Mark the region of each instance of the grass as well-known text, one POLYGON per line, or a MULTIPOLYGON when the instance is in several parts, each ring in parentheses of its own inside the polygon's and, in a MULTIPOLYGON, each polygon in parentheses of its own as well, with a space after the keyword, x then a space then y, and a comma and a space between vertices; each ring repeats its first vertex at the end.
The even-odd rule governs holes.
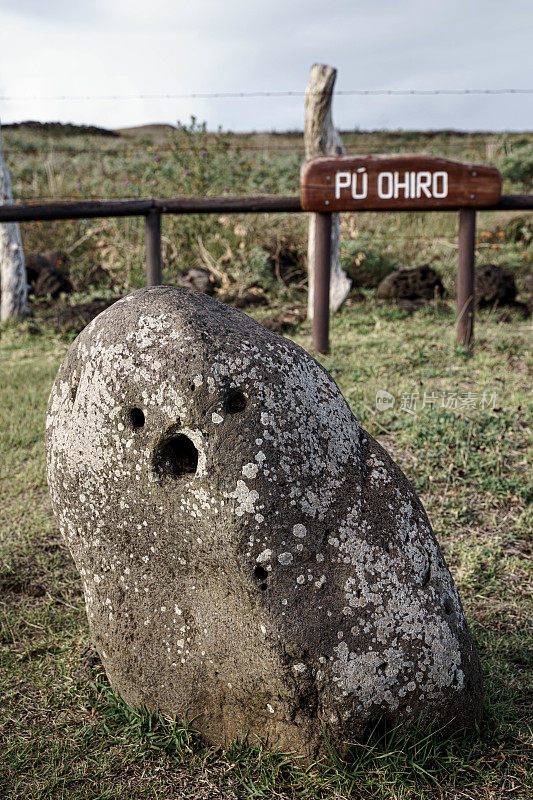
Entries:
MULTIPOLYGON (((450 296, 412 313, 375 302, 373 288, 364 288, 362 301, 351 300, 332 320, 332 353, 321 359, 339 385, 358 419, 392 454, 420 494, 458 586, 482 662, 485 679, 485 713, 479 731, 448 737, 445 731, 375 730, 366 742, 354 745, 350 764, 341 761, 333 751, 323 763, 308 765, 245 738, 222 749, 209 748, 194 735, 187 720, 171 720, 145 710, 132 711, 112 692, 90 645, 80 582, 51 512, 44 468, 44 418, 49 389, 71 337, 48 328, 39 313, 20 325, 0 327, 0 708, 0 795, 23 800, 141 798, 226 798, 450 800, 524 800, 531 796, 531 736, 533 687, 531 677, 531 486, 529 475, 531 401, 528 326, 519 314, 481 311, 476 320, 476 344, 471 352, 455 346, 455 313, 450 296), (380 389, 394 395, 394 406, 379 412, 375 400, 380 389)), ((124 181, 144 175, 158 184, 134 184, 137 193, 176 194, 178 159, 173 158, 166 132, 114 138, 47 135, 18 130, 4 131, 4 142, 13 175, 15 195, 31 194, 34 199, 48 193, 103 196, 132 193, 124 181)), ((27 226, 22 230, 26 251, 56 248, 69 252, 76 293, 68 302, 125 291, 142 283, 143 238, 138 220, 103 221, 27 226), (95 286, 86 278, 91 267, 100 262, 108 275, 95 286)), ((454 215, 377 215, 343 216, 344 258, 367 277, 393 266, 429 261, 442 275, 452 295, 456 253, 454 215)), ((301 258, 306 246, 304 217, 215 218, 201 230, 210 254, 235 286, 261 284, 271 305, 246 310, 261 321, 278 309, 305 302, 305 287, 278 281, 266 261, 273 247, 291 243, 301 258)), ((256 135, 231 141, 226 156, 231 165, 250 160, 230 184, 230 191, 294 191, 301 141, 295 136, 256 135)), ((422 151, 504 165, 525 137, 517 135, 345 134, 349 151, 422 151)), ((477 255, 513 267, 520 287, 529 265, 526 222, 486 215, 481 218, 477 255)), ((194 240, 195 226, 164 220, 165 280, 173 283, 182 267, 203 261, 194 240)), ((204 143, 214 147, 212 167, 219 155, 213 136, 200 132, 193 142, 199 161, 204 143)), ((516 159, 511 161, 514 179, 506 179, 505 191, 523 191, 516 159)), ((309 325, 303 322, 290 335, 306 348, 310 345, 309 325)), ((199 188, 208 178, 200 171, 195 178, 199 188)))
MULTIPOLYGON (((69 555, 61 541, 50 510, 44 473, 43 424, 48 391, 67 342, 34 321, 3 329, 0 347, 2 443, 0 457, 3 494, 0 549, 1 714, 0 723, 0 788, 12 798, 225 797, 333 798, 338 797, 389 798, 464 798, 527 797, 530 790, 527 755, 531 724, 530 633, 530 529, 526 459, 529 392, 525 325, 518 317, 512 323, 499 323, 493 314, 482 313, 478 319, 476 348, 469 354, 455 347, 452 315, 450 309, 429 307, 408 318, 369 299, 347 307, 333 319, 333 351, 322 360, 335 377, 361 422, 388 447, 419 490, 460 590, 482 660, 486 684, 485 718, 479 732, 452 738, 430 732, 376 731, 367 743, 355 746, 351 766, 341 762, 333 752, 328 763, 306 766, 282 754, 271 755, 259 742, 232 743, 225 751, 207 748, 191 732, 186 724, 143 711, 131 711, 111 691, 97 661, 85 652, 90 643, 78 578, 69 555), (495 408, 418 408, 412 413, 401 409, 400 395, 416 392, 466 394, 487 392, 495 408), (378 413, 373 398, 384 387, 399 399, 392 409, 378 413)), ((309 329, 304 323, 293 338, 309 346, 309 329)))

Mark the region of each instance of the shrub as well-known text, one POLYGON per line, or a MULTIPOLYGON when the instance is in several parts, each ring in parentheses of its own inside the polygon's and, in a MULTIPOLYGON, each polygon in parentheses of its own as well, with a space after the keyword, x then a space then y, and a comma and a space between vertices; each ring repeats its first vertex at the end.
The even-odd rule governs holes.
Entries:
POLYGON ((376 287, 383 278, 395 269, 394 263, 381 253, 378 248, 374 245, 371 234, 365 233, 359 233, 356 238, 340 243, 340 258, 342 267, 353 281, 356 286, 367 288, 376 287))
POLYGON ((515 183, 530 187, 533 180, 533 148, 530 142, 514 147, 504 161, 502 167, 502 176, 515 183))
POLYGON ((522 216, 514 217, 505 225, 504 231, 507 240, 513 241, 527 247, 533 242, 533 219, 522 216))

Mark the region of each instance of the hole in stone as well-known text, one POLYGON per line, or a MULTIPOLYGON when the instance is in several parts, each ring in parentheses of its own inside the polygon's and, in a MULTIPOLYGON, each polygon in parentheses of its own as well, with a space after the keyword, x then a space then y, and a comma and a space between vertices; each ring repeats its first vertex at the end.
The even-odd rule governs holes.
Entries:
POLYGON ((129 414, 128 414, 131 425, 135 428, 140 428, 144 426, 145 422, 145 417, 144 412, 139 407, 134 407, 129 410, 129 414))
POLYGON ((254 569, 254 577, 260 581, 264 581, 268 577, 268 573, 266 569, 259 565, 257 565, 254 569))
POLYGON ((421 582, 422 587, 424 587, 429 583, 431 576, 431 565, 428 565, 428 566, 422 578, 422 584, 421 582))
POLYGON ((446 597, 444 601, 444 612, 448 615, 452 613, 453 607, 452 602, 450 597, 446 597))
POLYGON ((164 438, 160 443, 156 451, 154 458, 154 467, 156 472, 162 476, 169 476, 175 478, 179 478, 183 476, 195 474, 198 466, 198 452, 196 447, 192 441, 185 434, 177 433, 171 433, 164 438))
POLYGON ((390 553, 390 545, 388 541, 385 541, 384 546, 383 545, 385 553, 390 553))
POLYGON ((266 583, 264 583, 260 585, 260 589, 261 591, 265 591, 268 588, 266 583))
POLYGON ((246 406, 247 399, 243 392, 236 390, 231 390, 227 396, 225 406, 227 413, 233 414, 238 413, 244 410, 246 406))

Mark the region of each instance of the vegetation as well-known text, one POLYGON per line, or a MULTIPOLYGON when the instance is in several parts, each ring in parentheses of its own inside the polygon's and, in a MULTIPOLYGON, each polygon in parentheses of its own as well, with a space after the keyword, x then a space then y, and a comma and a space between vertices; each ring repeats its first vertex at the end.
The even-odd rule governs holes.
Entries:
POLYGON ((533 152, 531 144, 526 137, 524 137, 515 142, 509 153, 505 158, 503 164, 503 173, 506 178, 515 183, 522 184, 526 189, 530 189, 533 182, 533 152))
MULTIPOLYGON (((301 134, 284 135, 211 133, 193 119, 189 125, 145 127, 115 138, 81 133, 76 137, 70 127, 62 138, 55 129, 48 132, 27 128, 6 129, 3 133, 4 156, 12 175, 13 193, 16 201, 33 202, 55 198, 71 199, 190 195, 297 194, 303 147, 301 134)), ((167 214, 163 221, 163 257, 165 282, 174 283, 182 270, 192 266, 212 269, 214 261, 228 283, 264 285, 278 296, 283 284, 271 285, 268 264, 273 268, 273 255, 291 251, 304 269, 306 220, 304 215, 277 216, 253 215, 175 217, 167 214)), ((387 214, 367 213, 342 215, 342 256, 344 265, 367 286, 370 272, 374 283, 390 269, 428 263, 437 268, 452 289, 457 257, 457 219, 455 214, 387 214)), ((144 235, 142 218, 113 219, 26 223, 21 229, 26 253, 60 249, 70 257, 73 282, 84 292, 88 287, 86 278, 99 263, 108 275, 107 286, 120 293, 144 285, 144 235)), ((345 132, 343 136, 348 152, 424 152, 455 159, 493 164, 503 171, 505 193, 528 191, 531 185, 530 169, 533 150, 533 134, 470 134, 399 131, 387 133, 345 132)), ((519 282, 529 268, 531 255, 524 243, 505 233, 511 215, 479 214, 477 260, 513 266, 519 282)))
MULTIPOLYGON (((187 722, 127 708, 111 690, 90 645, 80 581, 51 514, 44 467, 44 414, 53 377, 73 335, 52 330, 38 312, 22 324, 0 327, 0 672, 0 794, 17 800, 143 798, 365 798, 407 800, 526 798, 531 796, 531 584, 531 488, 527 467, 531 402, 527 325, 519 314, 491 309, 477 315, 475 348, 469 352, 455 346, 453 297, 438 300, 414 313, 377 303, 370 285, 374 270, 426 262, 438 269, 451 292, 456 253, 455 215, 365 215, 344 218, 344 257, 369 266, 361 299, 351 299, 332 322, 332 353, 321 359, 338 383, 359 421, 390 451, 419 491, 460 591, 482 661, 485 678, 485 715, 479 731, 452 737, 437 731, 375 730, 367 742, 354 744, 352 762, 344 763, 333 753, 321 764, 305 765, 286 754, 270 754, 261 742, 244 740, 217 751, 200 742, 187 722), (374 399, 381 389, 395 396, 394 406, 379 412, 374 399)), ((13 175, 15 195, 67 194, 103 196, 152 193, 163 196, 185 191, 185 169, 191 170, 194 193, 220 175, 230 192, 296 192, 300 141, 295 137, 219 137, 189 126, 161 145, 159 130, 142 132, 134 138, 49 137, 38 131, 7 130, 3 139, 13 175), (25 156, 16 160, 14 149, 26 143, 25 156), (238 172, 219 173, 229 162, 238 172)), ((305 251, 304 217, 213 218, 204 229, 171 217, 164 220, 165 279, 172 283, 182 267, 205 263, 205 251, 234 285, 261 285, 271 305, 245 310, 263 321, 276 309, 304 303, 303 262, 292 267, 296 282, 273 268, 275 254, 305 251), (203 250, 193 235, 201 230, 203 250)), ((143 239, 139 220, 105 220, 25 226, 26 251, 66 250, 77 292, 66 303, 121 292, 142 284, 143 239), (97 263, 105 270, 96 284, 87 277, 97 263)), ((353 133, 344 137, 350 149, 431 151, 503 165, 514 137, 353 133)), ((531 241, 531 217, 485 215, 479 230, 478 256, 512 266, 520 281, 528 269, 531 241)), ((302 322, 290 335, 303 346, 310 347, 310 326, 302 322)), ((505 191, 520 191, 507 181, 505 191)))

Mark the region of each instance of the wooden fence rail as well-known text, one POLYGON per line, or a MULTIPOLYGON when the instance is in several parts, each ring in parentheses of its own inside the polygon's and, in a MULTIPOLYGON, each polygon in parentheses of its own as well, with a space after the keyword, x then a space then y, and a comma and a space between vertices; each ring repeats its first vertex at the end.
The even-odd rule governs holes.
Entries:
MULTIPOLYGON (((90 218, 138 216, 145 216, 146 254, 146 286, 161 284, 161 214, 250 213, 304 213, 299 196, 292 196, 169 198, 165 199, 151 198, 135 200, 112 200, 33 204, 0 205, 0 223, 13 222, 67 220, 90 218)), ((476 209, 452 208, 438 209, 438 213, 459 212, 459 244, 457 290, 457 341, 467 346, 472 342, 474 321, 474 262, 476 209)), ((316 220, 315 255, 315 273, 316 287, 314 296, 313 345, 318 352, 325 353, 329 348, 329 300, 331 221, 331 213, 319 213, 316 220)), ((483 211, 504 211, 533 210, 533 195, 503 195, 496 204, 483 208, 483 211)), ((422 214, 420 207, 402 207, 393 213, 417 211, 422 214)), ((435 213, 436 209, 425 209, 422 213, 435 213)))
MULTIPOLYGON (((304 213, 299 195, 284 197, 280 196, 238 197, 205 197, 191 198, 180 197, 164 199, 148 198, 137 200, 119 200, 85 201, 39 204, 35 203, 25 204, 0 205, 0 222, 50 221, 57 220, 107 217, 146 216, 152 209, 161 213, 180 214, 217 213, 304 213)), ((533 210, 533 195, 503 195, 496 204, 484 208, 483 211, 533 210)), ((444 209, 424 210, 423 213, 437 213, 459 212, 461 207, 444 209)), ((412 212, 416 211, 422 213, 419 206, 397 208, 394 213, 412 212)))

